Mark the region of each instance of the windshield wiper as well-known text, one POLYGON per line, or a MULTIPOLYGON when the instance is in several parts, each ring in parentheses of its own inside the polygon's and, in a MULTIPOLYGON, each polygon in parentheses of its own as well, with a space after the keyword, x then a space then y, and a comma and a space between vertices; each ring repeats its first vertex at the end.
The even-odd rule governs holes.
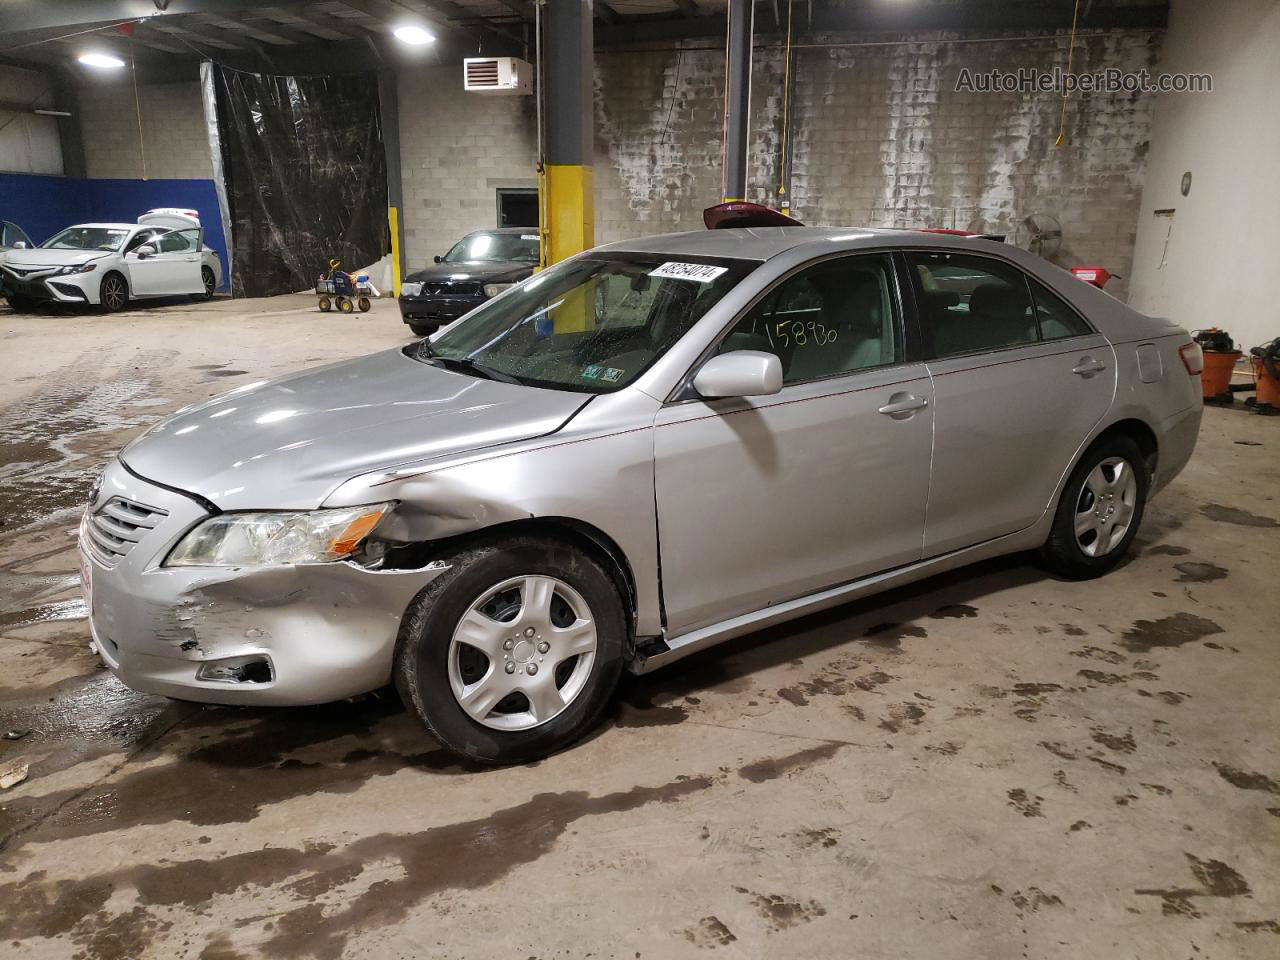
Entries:
POLYGON ((516 377, 483 364, 469 358, 457 358, 443 357, 433 352, 428 356, 431 361, 447 369, 452 369, 495 381, 519 385, 523 385, 523 381, 516 377))

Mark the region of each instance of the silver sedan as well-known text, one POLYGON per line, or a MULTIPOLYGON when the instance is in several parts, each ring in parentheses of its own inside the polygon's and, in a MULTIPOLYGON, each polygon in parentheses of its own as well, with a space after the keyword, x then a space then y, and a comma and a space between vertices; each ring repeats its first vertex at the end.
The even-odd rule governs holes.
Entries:
POLYGON ((788 227, 720 230, 649 238, 600 247, 536 275, 476 309, 429 341, 253 385, 179 411, 110 462, 82 520, 82 566, 96 651, 126 685, 180 699, 235 704, 306 704, 353 696, 394 682, 407 706, 452 751, 489 763, 523 762, 567 745, 595 723, 624 667, 642 673, 757 629, 995 555, 1035 549, 1050 571, 1081 580, 1108 572, 1131 546, 1147 501, 1182 469, 1193 451, 1201 416, 1200 353, 1185 329, 1141 315, 1047 262, 990 240, 912 232, 788 227))

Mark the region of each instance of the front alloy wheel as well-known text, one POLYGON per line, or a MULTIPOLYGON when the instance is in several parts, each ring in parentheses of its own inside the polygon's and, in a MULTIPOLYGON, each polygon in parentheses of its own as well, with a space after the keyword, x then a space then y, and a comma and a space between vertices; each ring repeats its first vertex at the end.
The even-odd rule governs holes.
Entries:
POLYGON ((128 300, 128 294, 125 282, 121 276, 114 274, 109 274, 103 279, 100 291, 100 301, 108 312, 116 312, 124 308, 128 300))
POLYGON ((449 654, 449 681, 455 699, 472 720, 497 730, 527 730, 556 718, 580 695, 590 675, 597 646, 596 628, 585 600, 576 590, 557 578, 539 575, 511 578, 489 589, 473 604, 454 631, 449 654))
POLYGON ((508 539, 472 540, 435 559, 447 569, 421 591, 403 619, 392 672, 403 702, 446 748, 469 759, 498 764, 526 762, 543 757, 581 737, 595 723, 617 684, 628 634, 625 606, 616 583, 595 554, 555 539, 519 535, 508 539))

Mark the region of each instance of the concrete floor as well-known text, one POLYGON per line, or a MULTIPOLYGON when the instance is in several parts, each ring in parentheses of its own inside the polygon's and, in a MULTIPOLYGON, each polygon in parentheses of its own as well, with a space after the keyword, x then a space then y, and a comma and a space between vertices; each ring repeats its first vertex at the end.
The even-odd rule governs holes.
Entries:
POLYGON ((1280 727, 1275 578, 1280 548, 1280 420, 1210 408, 1197 455, 1183 476, 1150 507, 1133 560, 1099 583, 1055 582, 1018 558, 989 563, 750 637, 651 678, 626 680, 610 719, 587 743, 529 767, 477 772, 450 760, 387 696, 313 709, 266 711, 195 707, 130 692, 102 671, 88 651, 71 537, 91 466, 157 418, 189 402, 255 379, 405 341, 393 303, 360 317, 322 316, 305 297, 142 310, 115 317, 0 317, 0 518, 0 729, 31 732, 0 744, 0 769, 30 764, 26 781, 0 792, 0 953, 13 958, 484 957, 807 957, 830 958, 1275 957, 1280 946, 1280 727))

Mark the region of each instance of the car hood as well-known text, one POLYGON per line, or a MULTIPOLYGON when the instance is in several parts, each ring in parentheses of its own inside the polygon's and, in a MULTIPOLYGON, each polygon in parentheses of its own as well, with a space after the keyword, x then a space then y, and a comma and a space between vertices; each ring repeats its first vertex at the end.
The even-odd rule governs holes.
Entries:
POLYGON ((533 268, 532 264, 521 262, 475 262, 438 264, 410 274, 404 279, 413 282, 470 281, 487 283, 502 282, 516 282, 531 275, 533 268))
POLYGON ((81 251, 57 249, 28 248, 30 249, 9 249, 4 256, 4 263, 15 268, 23 268, 76 265, 111 255, 109 251, 81 251))
POLYGON ((120 457, 128 468, 144 478, 204 497, 223 510, 316 508, 342 482, 368 472, 544 435, 556 431, 591 398, 585 395, 484 380, 413 360, 397 349, 247 386, 179 411, 125 448, 120 457))

